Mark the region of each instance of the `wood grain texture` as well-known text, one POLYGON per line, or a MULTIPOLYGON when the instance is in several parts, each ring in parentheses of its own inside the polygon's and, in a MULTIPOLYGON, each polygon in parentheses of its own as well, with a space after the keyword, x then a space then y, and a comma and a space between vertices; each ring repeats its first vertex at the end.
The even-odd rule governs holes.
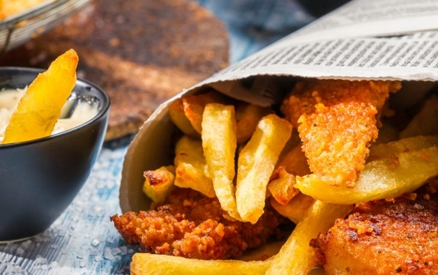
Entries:
POLYGON ((110 119, 106 140, 111 140, 135 133, 145 120, 157 106, 165 100, 227 66, 229 55, 229 44, 226 30, 221 21, 214 17, 211 13, 190 0, 163 0, 159 1, 147 0, 97 0, 64 22, 53 30, 9 52, 0 59, 0 66, 25 66, 47 68, 50 62, 69 48, 74 48, 78 53, 80 60, 78 68, 78 76, 96 84, 108 92, 112 102, 110 119))

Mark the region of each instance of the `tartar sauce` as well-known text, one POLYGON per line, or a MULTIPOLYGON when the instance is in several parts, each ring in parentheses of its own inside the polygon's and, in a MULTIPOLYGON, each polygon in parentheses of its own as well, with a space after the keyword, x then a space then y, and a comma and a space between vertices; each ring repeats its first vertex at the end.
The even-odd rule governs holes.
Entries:
MULTIPOLYGON (((98 111, 96 104, 92 104, 85 102, 79 100, 77 104, 71 115, 67 118, 63 118, 68 111, 72 108, 73 102, 68 100, 64 106, 61 112, 61 118, 59 118, 52 133, 54 134, 71 129, 84 123, 92 118, 97 115, 98 111)), ((3 140, 5 130, 16 107, 19 101, 24 94, 26 89, 18 89, 14 90, 13 89, 9 90, 4 90, 0 92, 0 144, 3 140)))

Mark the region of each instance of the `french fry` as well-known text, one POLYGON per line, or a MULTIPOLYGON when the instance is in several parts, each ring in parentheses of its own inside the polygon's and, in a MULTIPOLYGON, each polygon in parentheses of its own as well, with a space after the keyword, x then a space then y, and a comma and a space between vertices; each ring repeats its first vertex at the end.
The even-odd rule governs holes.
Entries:
POLYGON ((291 136, 292 128, 290 123, 274 114, 270 114, 261 119, 252 137, 240 153, 238 159, 238 166, 236 192, 237 209, 243 221, 248 221, 255 224, 264 211, 267 185, 279 156, 284 146, 291 136))
POLYGON ((405 138, 395 141, 387 143, 377 144, 370 146, 370 153, 367 160, 369 162, 373 160, 379 159, 391 156, 404 152, 412 151, 416 150, 423 149, 433 146, 438 146, 438 136, 414 136, 416 137, 405 138))
POLYGON ((76 69, 79 59, 75 51, 70 49, 52 62, 47 71, 39 74, 34 81, 30 84, 15 110, 5 131, 3 143, 13 143, 27 141, 51 135, 52 132, 61 112, 63 106, 70 95, 76 83, 76 69))
POLYGON ((306 195, 300 193, 294 197, 287 205, 283 205, 273 198, 270 199, 271 206, 281 215, 289 219, 296 224, 303 219, 307 211, 312 205, 315 201, 314 199, 306 195))
POLYGON ((143 185, 143 191, 150 199, 156 203, 164 202, 167 197, 171 192, 174 186, 174 181, 175 175, 174 177, 175 170, 174 166, 164 166, 154 170, 149 170, 144 172, 145 181, 143 185))
POLYGON ((200 138, 200 133, 197 132, 193 127, 189 119, 185 116, 183 103, 182 99, 177 99, 169 105, 169 115, 172 121, 184 134, 194 138, 200 138))
POLYGON ((335 187, 329 185, 315 177, 297 178, 296 186, 303 193, 316 199, 331 203, 342 204, 352 204, 365 202, 379 199, 394 198, 403 194, 411 192, 418 188, 425 183, 427 179, 438 175, 438 146, 432 146, 428 148, 413 151, 403 152, 398 154, 366 163, 364 170, 361 172, 355 188, 349 188, 342 186, 335 187))
POLYGON ((198 275, 202 274, 215 275, 233 274, 234 275, 260 275, 264 274, 272 260, 260 261, 221 260, 208 260, 190 259, 176 256, 142 253, 134 253, 130 267, 131 275, 198 275))
POLYGON ((320 201, 316 201, 304 216, 303 220, 299 222, 290 236, 273 260, 265 274, 268 275, 289 274, 300 275, 307 275, 315 266, 316 261, 313 249, 309 246, 310 240, 316 237, 319 233, 329 229, 337 218, 343 218, 351 212, 353 206, 345 205, 339 205, 327 204, 320 201))
POLYGON ((431 135, 438 134, 438 97, 434 95, 427 99, 423 105, 419 113, 412 119, 404 130, 400 134, 400 138, 411 137, 421 135, 431 135))
POLYGON ((174 164, 176 168, 175 175, 175 185, 182 188, 190 188, 198 191, 211 198, 215 197, 212 179, 208 175, 207 164, 203 152, 202 144, 201 140, 191 138, 187 136, 183 136, 178 141, 175 148, 175 153, 174 164))
POLYGON ((207 92, 186 97, 182 98, 183 109, 186 117, 190 122, 192 126, 198 133, 202 133, 202 122, 204 109, 207 104, 211 103, 215 103, 226 104, 227 100, 226 96, 215 91, 212 90, 207 92))
POLYGON ((205 106, 202 122, 202 145, 211 179, 212 179, 215 192, 223 210, 227 212, 232 217, 236 219, 240 218, 236 208, 235 189, 233 181, 235 174, 235 154, 237 145, 236 138, 236 127, 234 106, 230 105, 224 105, 216 103, 210 103, 205 106))
POLYGON ((273 111, 270 108, 262 107, 252 104, 244 102, 240 102, 237 105, 235 114, 237 131, 236 131, 237 143, 242 144, 249 140, 255 130, 260 119, 273 111))

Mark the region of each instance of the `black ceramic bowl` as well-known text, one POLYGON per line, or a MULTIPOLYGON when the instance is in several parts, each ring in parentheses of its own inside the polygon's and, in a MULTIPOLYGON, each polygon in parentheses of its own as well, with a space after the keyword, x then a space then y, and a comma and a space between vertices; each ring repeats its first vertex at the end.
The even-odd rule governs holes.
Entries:
MULTIPOLYGON (((83 124, 72 129, 52 136, 31 141, 13 144, 0 145, 0 241, 6 241, 26 238, 42 232, 48 228, 62 213, 73 200, 87 179, 101 149, 108 122, 110 103, 109 97, 103 90, 88 82, 78 79, 74 91, 78 99, 85 100, 91 104, 98 104, 98 114, 83 124)), ((0 93, 3 88, 23 88, 32 82, 40 71, 35 69, 5 67, 0 69, 0 93)))

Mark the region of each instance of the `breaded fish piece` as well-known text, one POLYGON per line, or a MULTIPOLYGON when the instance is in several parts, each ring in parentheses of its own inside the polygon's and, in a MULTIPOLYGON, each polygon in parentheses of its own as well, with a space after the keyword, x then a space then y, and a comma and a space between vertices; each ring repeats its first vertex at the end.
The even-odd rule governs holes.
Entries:
POLYGON ((382 201, 366 203, 360 206, 346 219, 339 219, 330 230, 311 242, 316 251, 318 262, 323 265, 327 275, 336 274, 336 275, 357 274, 366 275, 371 274, 375 275, 386 274, 438 274, 438 205, 436 200, 411 200, 403 198, 394 202, 382 201))
POLYGON ((365 161, 369 153, 369 147, 376 139, 378 135, 378 113, 383 107, 390 93, 398 91, 401 87, 400 82, 380 81, 355 81, 333 80, 310 80, 297 83, 290 94, 283 102, 281 110, 287 119, 298 129, 299 135, 303 143, 302 147, 308 160, 310 170, 320 179, 332 185, 337 186, 344 184, 349 187, 353 188, 360 172, 364 167, 365 161))
POLYGON ((225 219, 218 200, 202 196, 196 192, 189 189, 179 189, 166 204, 154 208, 154 210, 142 211, 138 213, 128 212, 120 216, 115 214, 111 219, 119 232, 128 244, 139 244, 143 251, 151 253, 172 255, 200 259, 226 259, 240 256, 247 249, 258 247, 266 242, 272 236, 279 233, 277 227, 283 218, 271 209, 267 209, 263 215, 256 224, 246 223, 225 219))

